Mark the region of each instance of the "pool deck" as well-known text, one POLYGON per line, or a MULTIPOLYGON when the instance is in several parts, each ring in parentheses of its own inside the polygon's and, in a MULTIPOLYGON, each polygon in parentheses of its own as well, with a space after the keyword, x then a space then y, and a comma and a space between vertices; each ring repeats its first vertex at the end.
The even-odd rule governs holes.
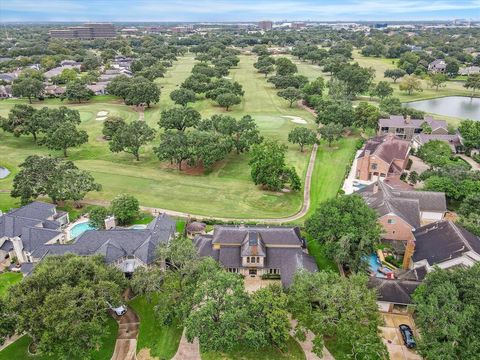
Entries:
POLYGON ((83 216, 82 215, 79 219, 74 222, 70 223, 64 230, 64 234, 65 233, 67 237, 67 241, 69 241, 73 240, 71 237, 71 229, 75 226, 84 223, 89 222, 89 220, 87 217, 83 216))

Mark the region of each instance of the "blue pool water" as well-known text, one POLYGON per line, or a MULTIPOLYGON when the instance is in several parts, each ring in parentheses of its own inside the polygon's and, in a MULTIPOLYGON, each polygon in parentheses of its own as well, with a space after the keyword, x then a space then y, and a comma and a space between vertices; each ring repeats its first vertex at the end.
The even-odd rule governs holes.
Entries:
POLYGON ((380 271, 381 268, 386 269, 381 263, 378 257, 374 252, 367 257, 367 259, 370 271, 374 273, 376 277, 382 278, 386 278, 386 275, 380 271))
POLYGON ((92 226, 91 226, 89 222, 85 222, 74 225, 70 230, 70 238, 73 239, 79 236, 84 232, 88 230, 91 230, 96 229, 92 226))

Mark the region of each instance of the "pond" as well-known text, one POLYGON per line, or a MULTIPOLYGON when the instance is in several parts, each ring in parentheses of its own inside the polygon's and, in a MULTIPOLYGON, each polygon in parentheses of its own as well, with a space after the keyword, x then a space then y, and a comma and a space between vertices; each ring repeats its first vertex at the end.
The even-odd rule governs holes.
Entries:
POLYGON ((415 109, 427 112, 441 115, 475 120, 480 121, 480 98, 474 98, 459 96, 450 96, 441 98, 417 101, 411 102, 404 104, 407 107, 415 108, 415 109))
POLYGON ((0 179, 6 178, 10 173, 10 171, 9 170, 5 168, 0 166, 0 179))

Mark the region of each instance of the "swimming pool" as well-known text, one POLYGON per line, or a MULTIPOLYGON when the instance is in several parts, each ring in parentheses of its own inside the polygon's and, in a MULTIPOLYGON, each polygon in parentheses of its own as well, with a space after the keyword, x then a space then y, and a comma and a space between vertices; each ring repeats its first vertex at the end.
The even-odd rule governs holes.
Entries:
POLYGON ((73 239, 79 236, 84 232, 88 230, 91 230, 96 229, 88 222, 84 222, 74 225, 70 230, 70 239, 73 239))
POLYGON ((384 273, 388 273, 392 272, 391 270, 386 267, 382 265, 381 261, 375 253, 371 253, 366 259, 368 261, 368 265, 370 270, 375 276, 376 277, 383 278, 387 278, 386 274, 384 273))

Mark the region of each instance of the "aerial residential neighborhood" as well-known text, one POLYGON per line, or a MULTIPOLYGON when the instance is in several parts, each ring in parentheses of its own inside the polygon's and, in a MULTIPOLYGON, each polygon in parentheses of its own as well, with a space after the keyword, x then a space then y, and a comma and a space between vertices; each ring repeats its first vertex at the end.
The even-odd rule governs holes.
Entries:
POLYGON ((0 360, 420 360, 477 360, 480 353, 480 30, 479 1, 355 0, 289 1, 91 0, 0 1, 0 339, 0 360))

